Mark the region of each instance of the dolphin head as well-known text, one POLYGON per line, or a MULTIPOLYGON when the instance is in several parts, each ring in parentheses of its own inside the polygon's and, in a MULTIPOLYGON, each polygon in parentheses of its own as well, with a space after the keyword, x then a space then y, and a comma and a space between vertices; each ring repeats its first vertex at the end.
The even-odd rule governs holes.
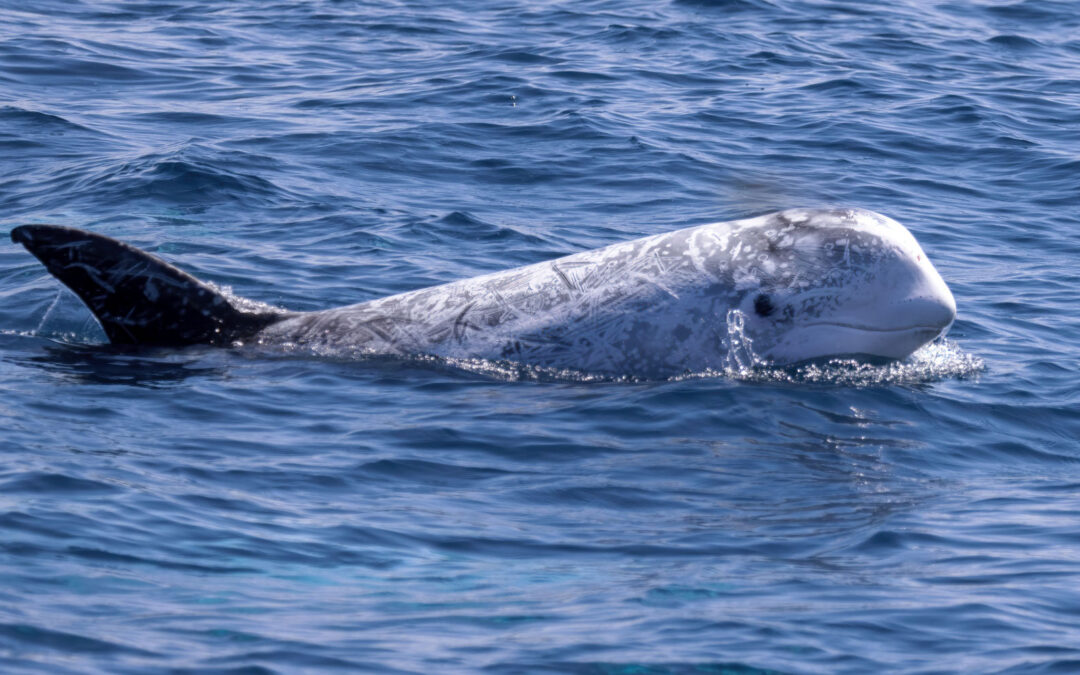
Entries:
POLYGON ((827 357, 858 355, 900 360, 947 331, 956 316, 956 304, 951 292, 910 232, 895 220, 863 209, 801 210, 795 209, 748 221, 738 235, 751 254, 740 264, 732 263, 734 282, 743 291, 737 308, 742 315, 743 337, 750 339, 753 352, 768 362, 780 365, 827 357))

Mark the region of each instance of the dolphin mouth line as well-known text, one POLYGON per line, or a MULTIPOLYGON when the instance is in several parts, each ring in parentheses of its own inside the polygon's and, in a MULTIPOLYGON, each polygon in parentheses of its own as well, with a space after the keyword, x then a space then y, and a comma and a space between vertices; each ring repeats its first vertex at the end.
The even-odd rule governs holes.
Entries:
POLYGON ((921 325, 917 325, 899 328, 876 328, 854 324, 831 322, 815 322, 817 323, 804 324, 804 327, 822 327, 845 328, 867 332, 880 333, 898 333, 903 332, 926 331, 943 332, 950 326, 921 325))

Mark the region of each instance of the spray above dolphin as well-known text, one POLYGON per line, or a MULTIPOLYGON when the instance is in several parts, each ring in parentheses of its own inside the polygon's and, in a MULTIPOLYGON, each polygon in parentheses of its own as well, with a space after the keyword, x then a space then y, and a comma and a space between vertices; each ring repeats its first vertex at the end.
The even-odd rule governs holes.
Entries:
POLYGON ((900 360, 947 331, 957 312, 952 294, 909 231, 888 217, 860 209, 793 209, 755 218, 704 225, 638 239, 531 265, 330 310, 299 312, 262 308, 232 298, 158 258, 103 235, 52 225, 24 225, 11 231, 12 240, 22 244, 89 307, 113 344, 166 346, 263 344, 309 349, 316 353, 493 359, 592 373, 657 378, 728 367, 731 363, 784 365, 830 357, 858 355, 900 360))

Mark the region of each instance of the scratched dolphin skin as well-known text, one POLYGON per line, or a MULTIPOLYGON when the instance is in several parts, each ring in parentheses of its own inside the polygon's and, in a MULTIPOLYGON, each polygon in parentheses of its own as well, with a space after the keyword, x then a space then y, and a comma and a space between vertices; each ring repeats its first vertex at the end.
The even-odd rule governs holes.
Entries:
POLYGON ((899 360, 947 331, 956 314, 954 297, 909 231, 893 219, 862 209, 794 209, 749 219, 709 224, 642 238, 531 265, 399 294, 346 307, 310 312, 250 308, 154 256, 105 236, 62 226, 25 225, 10 233, 87 304, 113 343, 176 346, 192 344, 235 345, 243 343, 278 344, 332 354, 432 355, 451 358, 499 359, 546 367, 604 374, 657 378, 726 367, 735 348, 751 353, 755 363, 782 365, 826 357, 865 355, 899 360))

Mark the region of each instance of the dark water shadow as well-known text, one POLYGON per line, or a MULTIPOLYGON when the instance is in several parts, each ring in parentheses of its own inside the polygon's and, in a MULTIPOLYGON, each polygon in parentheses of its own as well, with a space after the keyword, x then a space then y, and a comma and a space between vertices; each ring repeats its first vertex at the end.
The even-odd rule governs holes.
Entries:
POLYGON ((121 385, 155 389, 175 386, 192 377, 222 376, 228 370, 221 364, 209 365, 205 358, 207 349, 197 348, 183 350, 105 345, 75 345, 60 343, 45 343, 39 353, 25 356, 10 356, 7 360, 18 365, 35 368, 77 383, 88 384, 121 385))

